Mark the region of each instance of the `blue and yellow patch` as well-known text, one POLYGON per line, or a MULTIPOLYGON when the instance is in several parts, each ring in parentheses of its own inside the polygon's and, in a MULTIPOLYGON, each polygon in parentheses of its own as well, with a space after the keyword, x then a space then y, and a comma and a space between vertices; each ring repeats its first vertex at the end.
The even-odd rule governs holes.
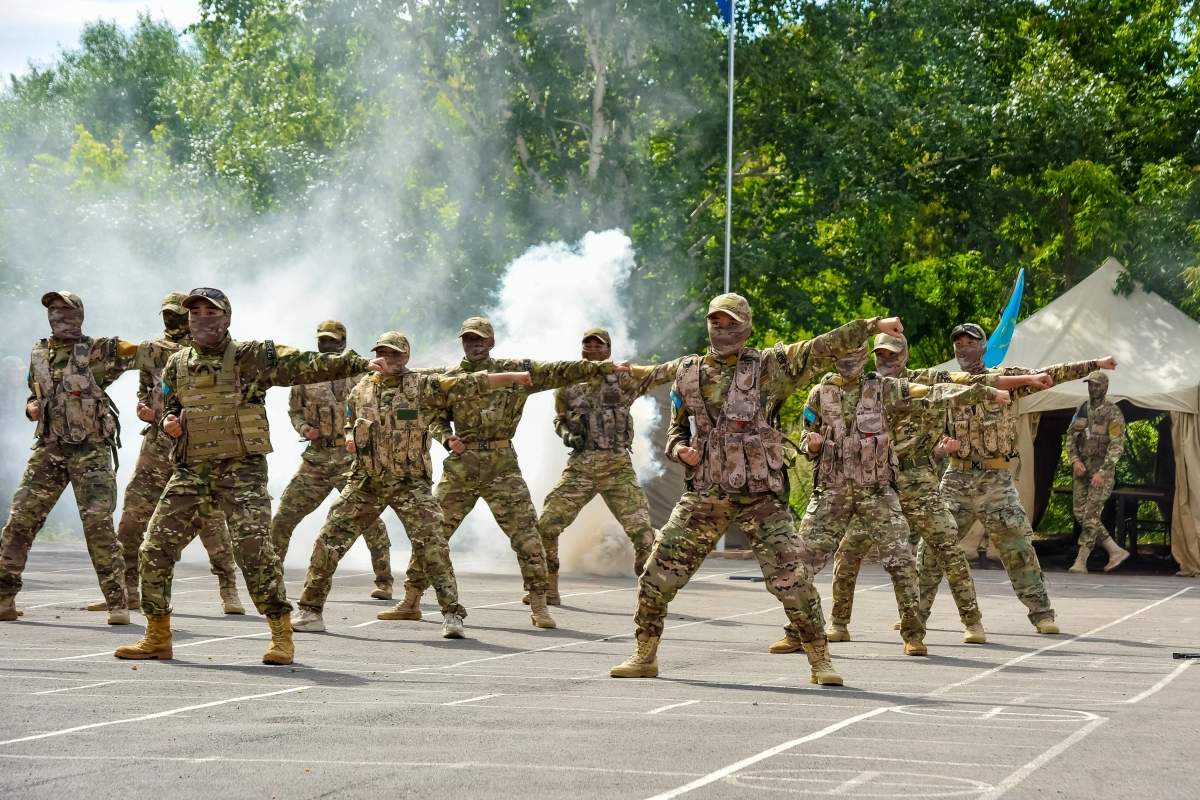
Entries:
POLYGON ((162 391, 165 398, 170 392, 170 388, 164 379, 162 382, 162 391))
POLYGON ((815 423, 817 420, 817 414, 809 407, 805 407, 803 414, 805 420, 810 423, 815 423))
POLYGON ((670 396, 673 407, 677 409, 681 407, 682 403, 682 400, 674 390, 672 390, 670 396))

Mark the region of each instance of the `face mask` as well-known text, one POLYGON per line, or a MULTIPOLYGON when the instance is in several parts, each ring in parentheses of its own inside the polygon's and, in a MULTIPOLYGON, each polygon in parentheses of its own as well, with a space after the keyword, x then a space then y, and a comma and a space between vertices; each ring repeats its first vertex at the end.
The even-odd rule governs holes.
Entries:
POLYGON ((725 358, 736 355, 750 336, 752 331, 752 323, 748 321, 732 326, 721 326, 709 319, 708 326, 711 352, 720 357, 725 358))
POLYGON ((377 352, 377 357, 383 359, 387 370, 387 374, 394 376, 401 374, 405 369, 411 354, 394 351, 386 352, 377 352))
POLYGON ((168 337, 175 339, 181 338, 189 332, 189 316, 185 314, 179 314, 164 310, 163 315, 165 332, 168 337))
POLYGON ((592 361, 604 361, 609 359, 611 354, 611 348, 601 342, 594 340, 590 340, 582 345, 582 359, 592 361))
POLYGON ((903 350, 897 353, 882 349, 875 351, 876 367, 880 374, 886 377, 900 378, 904 373, 909 353, 906 341, 903 350))
POLYGON ((474 363, 482 362, 487 359, 494 346, 494 337, 483 338, 475 337, 470 339, 464 338, 462 341, 464 352, 468 360, 474 363))
POLYGON ((986 371, 983 360, 987 347, 986 341, 968 336, 961 336, 954 344, 955 355, 961 369, 966 372, 974 374, 979 374, 986 371))
POLYGON ((227 313, 219 316, 190 317, 190 331, 194 341, 203 348, 212 348, 221 343, 227 335, 230 323, 230 317, 227 313))
POLYGON ((1091 401, 1098 404, 1105 399, 1107 391, 1107 387, 1101 384, 1090 382, 1087 384, 1089 397, 1091 401))
POLYGON ((69 308, 52 308, 47 311, 52 334, 55 339, 67 341, 79 340, 82 336, 82 324, 84 317, 83 309, 69 308))
POLYGON ((318 350, 320 353, 335 354, 341 354, 344 350, 347 342, 343 339, 335 339, 328 337, 320 337, 318 340, 318 350))
POLYGON ((860 376, 868 360, 870 352, 868 348, 864 347, 846 357, 835 361, 835 367, 840 376, 847 378, 854 378, 860 376))

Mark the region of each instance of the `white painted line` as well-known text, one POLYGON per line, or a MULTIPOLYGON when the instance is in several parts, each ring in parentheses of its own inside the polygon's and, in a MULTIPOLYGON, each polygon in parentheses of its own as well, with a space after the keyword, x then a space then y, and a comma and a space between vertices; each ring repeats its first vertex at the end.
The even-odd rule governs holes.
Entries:
POLYGON ((1196 662, 1190 660, 1186 660, 1173 671, 1147 690, 1123 702, 1131 704, 1136 703, 1158 692, 1177 677, 1196 662))
POLYGON ((1035 771, 1088 735, 1108 719, 1098 716, 1073 734, 1047 750, 1011 774, 989 791, 983 792, 978 796, 984 800, 995 800, 1017 785, 1035 771))
POLYGON ((86 730, 110 726, 151 720, 188 712, 237 702, 263 698, 303 690, 309 686, 295 686, 288 688, 266 693, 238 697, 178 708, 136 717, 89 724, 38 734, 1 741, 0 746, 10 744, 36 740, 58 736, 86 730))
MULTIPOLYGON (((870 756, 810 753, 797 754, 803 758, 819 758, 892 762, 908 764, 920 764, 942 766, 984 767, 988 768, 1001 767, 1015 767, 1019 765, 991 762, 986 764, 980 763, 921 760, 906 758, 894 758, 870 756)), ((880 741, 871 738, 872 743, 880 741)))
POLYGON ((844 782, 830 790, 829 793, 835 795, 842 795, 851 792, 858 787, 868 782, 880 774, 878 771, 864 771, 844 782))
POLYGON ((1048 651, 1062 647, 1091 636, 1121 623, 1157 606, 1167 602, 1189 591, 1191 587, 1186 587, 1180 591, 1152 603, 1113 621, 1071 638, 1054 643, 1014 658, 1002 664, 984 671, 961 681, 946 685, 927 694, 928 697, 938 696, 957 688, 977 682, 1017 664, 1048 651))
POLYGON ((862 721, 882 714, 890 710, 891 706, 884 706, 846 719, 803 737, 781 744, 704 776, 684 785, 652 797, 647 800, 670 800, 723 779, 748 767, 805 743, 819 739, 862 721))
POLYGON ((375 624, 382 621, 377 619, 376 620, 372 620, 362 623, 351 626, 351 628, 360 628, 375 624))
MULTIPOLYGON (((270 635, 270 630, 249 634, 215 638, 196 641, 183 644, 173 644, 173 649, 179 649, 230 640, 259 637, 270 635)), ((98 653, 81 655, 52 659, 62 661, 96 657, 108 655, 112 655, 113 650, 108 650, 98 653)))
POLYGON ((440 705, 447 706, 453 706, 471 703, 496 697, 503 695, 500 693, 490 693, 488 694, 479 696, 455 701, 443 703, 440 705))
POLYGON ((995 707, 981 716, 981 719, 989 719, 994 717, 998 715, 1004 711, 1004 707, 995 707))
POLYGON ((656 715, 670 709, 692 705, 702 702, 701 700, 690 700, 683 702, 662 706, 646 712, 647 714, 656 715))
POLYGON ((35 695, 46 695, 56 693, 67 692, 81 689, 92 688, 120 682, 116 680, 110 680, 97 683, 51 690, 47 690, 31 693, 35 695))

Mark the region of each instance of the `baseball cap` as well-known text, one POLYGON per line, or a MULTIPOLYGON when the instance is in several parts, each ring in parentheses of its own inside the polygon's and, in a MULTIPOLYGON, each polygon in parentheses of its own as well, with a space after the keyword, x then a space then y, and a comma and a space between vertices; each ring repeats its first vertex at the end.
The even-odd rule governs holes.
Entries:
POLYGON ((317 327, 317 338, 330 338, 342 340, 347 338, 347 332, 345 326, 337 320, 329 319, 319 323, 317 327))
POLYGON ((372 349, 373 352, 381 348, 389 348, 400 352, 407 353, 411 352, 408 338, 401 333, 393 331, 383 333, 379 336, 376 343, 372 349))
POLYGON ((494 331, 491 323, 485 317, 471 317, 463 322, 458 335, 460 338, 467 333, 473 333, 484 338, 490 338, 494 337, 494 331))
POLYGON ((182 302, 183 307, 189 309, 202 299, 207 300, 223 310, 227 314, 231 313, 231 303, 225 294, 218 289, 207 287, 199 287, 193 289, 182 302))
POLYGON ((41 299, 42 305, 48 308, 53 300, 60 299, 64 301, 74 308, 82 310, 84 307, 82 299, 77 295, 73 293, 64 291, 52 291, 44 294, 41 299))

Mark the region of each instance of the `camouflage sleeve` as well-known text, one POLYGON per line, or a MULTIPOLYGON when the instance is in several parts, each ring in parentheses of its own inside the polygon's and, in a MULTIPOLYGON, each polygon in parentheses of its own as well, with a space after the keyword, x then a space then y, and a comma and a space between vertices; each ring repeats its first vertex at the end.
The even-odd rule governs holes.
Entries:
POLYGON ((289 417, 294 429, 302 435, 307 424, 304 411, 304 392, 299 386, 293 386, 289 392, 289 417))
MULTIPOLYGON (((1024 368, 1006 368, 1002 374, 1009 375, 1023 375, 1039 373, 1044 373, 1050 375, 1055 385, 1083 378, 1099 368, 1096 360, 1083 361, 1062 363, 1035 370, 1024 368)), ((1020 386, 1010 390, 1014 400, 1027 396, 1042 390, 1038 387, 1028 386, 1020 386)))
MULTIPOLYGON (((878 318, 868 320, 856 320, 805 342, 792 343, 784 348, 785 362, 782 368, 783 380, 779 388, 781 396, 786 397, 812 383, 816 377, 833 365, 834 361, 860 348, 877 329, 878 318)), ((777 362, 773 353, 768 351, 763 355, 767 370, 774 369, 777 362)))
POLYGON ((613 361, 598 362, 585 360, 553 362, 535 361, 529 362, 533 386, 528 392, 535 393, 551 389, 562 388, 575 384, 586 382, 613 372, 613 361))
POLYGON ((1114 408, 1115 416, 1110 420, 1107 433, 1110 438, 1102 468, 1105 472, 1114 470, 1123 452, 1125 435, 1125 423, 1123 414, 1118 408, 1114 408))
POLYGON ((429 373, 423 376, 421 386, 421 403, 429 407, 440 409, 448 407, 458 401, 489 391, 488 374, 485 370, 469 374, 448 376, 438 373, 429 373))
POLYGON ((1067 432, 1065 435, 1065 449, 1069 465, 1073 464, 1077 461, 1082 461, 1073 432, 1079 411, 1077 408, 1068 426, 1067 432))
MULTIPOLYGON (((825 433, 821 429, 821 421, 819 401, 819 386, 814 386, 810 391, 802 411, 803 426, 805 433, 810 432, 825 433)), ((810 461, 814 461, 819 455, 819 451, 809 451, 807 437, 803 437, 800 444, 800 452, 810 461)))
POLYGON ((677 383, 672 388, 670 397, 671 407, 671 419, 668 431, 665 454, 669 459, 678 463, 682 463, 678 457, 679 448, 691 445, 693 437, 687 409, 683 404, 677 383))
POLYGON ((940 383, 969 384, 979 384, 995 387, 1000 375, 991 373, 975 374, 964 372, 953 372, 936 368, 926 368, 919 370, 908 370, 906 376, 910 384, 929 385, 940 383))
POLYGON ((557 389, 554 394, 555 404, 554 430, 560 438, 564 438, 570 434, 575 432, 571 430, 569 423, 569 408, 564 397, 564 393, 562 389, 557 389))
POLYGON ((139 374, 139 384, 137 392, 137 399, 140 404, 149 406, 151 400, 152 385, 154 378, 153 372, 144 368, 139 374))
POLYGON ((366 372, 369 360, 351 352, 343 354, 320 353, 313 351, 299 351, 285 345, 276 345, 270 342, 257 342, 248 357, 252 364, 257 367, 263 386, 289 386, 316 383, 347 378, 366 372))
POLYGON ((343 436, 347 443, 352 443, 354 440, 353 434, 357 408, 362 394, 365 381, 361 381, 353 387, 346 398, 346 422, 344 428, 343 436))
POLYGON ((631 365, 631 376, 635 384, 635 397, 641 397, 658 386, 675 381, 683 357, 654 366, 631 365))
POLYGON ((177 365, 180 359, 173 356, 168 361, 162 373, 162 389, 164 397, 164 416, 171 415, 179 416, 182 411, 182 406, 174 389, 176 383, 177 365))
MULTIPOLYGON (((910 404, 928 408, 969 406, 996 398, 997 390, 981 383, 969 384, 945 383, 936 383, 932 385, 915 384, 909 385, 906 390, 902 389, 898 385, 890 389, 885 389, 885 404, 889 406, 900 400, 907 399, 910 404), (906 393, 906 397, 899 396, 906 393)), ((894 379, 885 379, 885 388, 887 384, 894 379)))
POLYGON ((447 442, 454 433, 451 423, 453 417, 451 405, 443 408, 437 409, 431 417, 429 427, 430 435, 444 447, 448 450, 447 442))
POLYGON ((139 345, 113 337, 103 337, 95 339, 89 356, 89 360, 95 380, 103 388, 107 388, 129 369, 134 368, 138 363, 139 345))
MULTIPOLYGON (((178 345, 169 345, 160 340, 151 339, 143 341, 136 345, 132 345, 135 349, 133 355, 129 360, 128 367, 144 371, 163 368, 171 355, 183 348, 178 345)), ((122 347, 131 344, 126 342, 121 342, 122 347)))

